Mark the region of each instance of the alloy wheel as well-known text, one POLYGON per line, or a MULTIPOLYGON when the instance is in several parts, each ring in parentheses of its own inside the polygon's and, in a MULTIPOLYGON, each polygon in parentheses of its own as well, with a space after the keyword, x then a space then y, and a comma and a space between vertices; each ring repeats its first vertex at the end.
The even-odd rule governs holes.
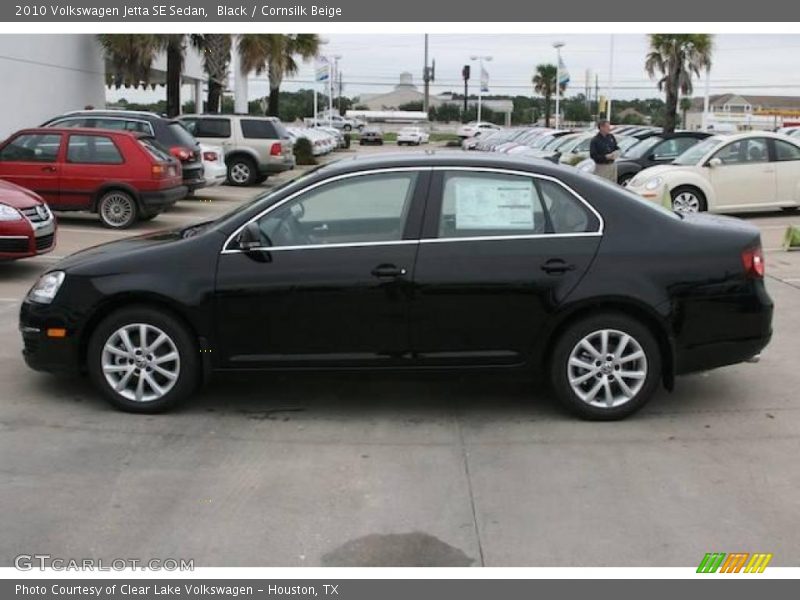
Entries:
POLYGON ((118 394, 127 400, 144 403, 158 400, 163 397, 173 388, 180 375, 180 357, 175 342, 161 329, 150 324, 135 323, 123 326, 110 335, 103 348, 101 356, 102 371, 107 383, 118 394))
POLYGON ((102 202, 101 211, 103 220, 109 225, 113 227, 123 227, 129 224, 134 215, 135 209, 133 205, 133 199, 125 193, 114 193, 112 192, 104 197, 102 202))
POLYGON ((696 213, 700 211, 700 200, 696 194, 688 191, 684 191, 677 194, 672 200, 673 210, 677 212, 688 213, 696 213))
POLYGON ((230 176, 233 181, 238 184, 244 184, 248 182, 251 175, 251 171, 249 166, 245 163, 234 163, 231 167, 230 172, 230 176))
POLYGON ((569 356, 567 373, 570 386, 577 397, 585 403, 593 407, 606 409, 619 407, 634 399, 644 385, 648 371, 647 357, 640 343, 632 336, 622 331, 611 329, 602 329, 588 334, 575 345, 569 356))

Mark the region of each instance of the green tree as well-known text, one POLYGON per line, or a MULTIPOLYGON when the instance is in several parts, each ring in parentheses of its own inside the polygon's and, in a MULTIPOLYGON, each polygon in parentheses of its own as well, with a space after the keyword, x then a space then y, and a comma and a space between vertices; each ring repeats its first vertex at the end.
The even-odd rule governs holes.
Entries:
POLYGON ((650 50, 645 61, 645 69, 650 77, 662 76, 658 81, 658 89, 665 93, 664 131, 673 132, 676 126, 679 94, 691 95, 693 89, 692 82, 693 75, 699 77, 701 69, 710 69, 713 49, 713 36, 706 34, 650 34, 650 50))
MULTIPOLYGON (((192 45, 202 53, 203 67, 208 79, 208 88, 206 104, 206 111, 212 113, 220 112, 222 95, 228 80, 228 74, 231 58, 232 38, 231 34, 193 34, 191 37, 192 45)), ((198 107, 196 112, 203 112, 202 107, 198 107)))
POLYGON ((280 102, 279 89, 284 77, 296 74, 299 68, 296 57, 307 60, 316 56, 319 52, 320 42, 319 36, 315 34, 244 34, 239 39, 238 48, 242 69, 246 73, 254 72, 258 75, 266 71, 268 72, 270 92, 267 110, 267 115, 278 116, 280 102))
MULTIPOLYGON (((536 72, 533 77, 532 81, 534 88, 534 92, 542 96, 544 101, 545 126, 549 127, 550 123, 551 109, 551 100, 556 90, 557 66, 552 64, 539 64, 536 68, 536 72)), ((559 84, 559 91, 562 95, 566 88, 565 84, 559 84)))

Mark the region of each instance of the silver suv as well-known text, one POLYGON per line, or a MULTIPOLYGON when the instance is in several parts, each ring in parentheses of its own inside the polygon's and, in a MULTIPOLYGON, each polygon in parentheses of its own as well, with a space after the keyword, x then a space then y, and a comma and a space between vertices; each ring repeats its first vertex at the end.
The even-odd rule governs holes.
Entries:
POLYGON ((227 169, 227 178, 230 185, 245 186, 261 183, 269 176, 294 168, 295 160, 292 141, 286 129, 278 118, 241 115, 204 114, 200 115, 186 115, 179 117, 190 133, 202 143, 223 147, 227 169))

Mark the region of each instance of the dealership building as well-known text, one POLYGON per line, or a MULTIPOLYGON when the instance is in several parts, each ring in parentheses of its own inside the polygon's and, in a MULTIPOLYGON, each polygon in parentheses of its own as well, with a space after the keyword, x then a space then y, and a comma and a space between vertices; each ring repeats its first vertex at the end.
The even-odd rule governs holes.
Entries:
MULTIPOLYGON (((0 140, 19 129, 37 126, 52 117, 68 111, 83 109, 87 105, 102 109, 106 103, 106 66, 102 50, 95 35, 87 34, 0 35, 0 77, 2 77, 4 93, 0 95, 0 140)), ((187 47, 183 77, 184 86, 190 86, 191 94, 186 99, 202 97, 204 78, 201 57, 191 47, 187 47)), ((156 58, 151 71, 151 84, 165 83, 166 69, 166 57, 162 54, 156 58)))
MULTIPOLYGON (((727 131, 770 130, 780 127, 800 123, 800 97, 793 96, 744 95, 729 93, 709 96, 708 128, 727 131)), ((686 116, 686 128, 692 130, 703 129, 704 97, 694 97, 692 101, 692 105, 686 116)))

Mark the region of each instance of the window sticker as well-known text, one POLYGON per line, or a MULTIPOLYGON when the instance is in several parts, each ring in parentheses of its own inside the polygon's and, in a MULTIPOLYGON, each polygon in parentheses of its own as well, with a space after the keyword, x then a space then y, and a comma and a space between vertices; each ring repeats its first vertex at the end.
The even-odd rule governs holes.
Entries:
POLYGON ((455 180, 456 220, 456 229, 461 230, 489 229, 506 230, 534 230, 533 189, 533 181, 525 178, 517 181, 464 178, 455 180))

